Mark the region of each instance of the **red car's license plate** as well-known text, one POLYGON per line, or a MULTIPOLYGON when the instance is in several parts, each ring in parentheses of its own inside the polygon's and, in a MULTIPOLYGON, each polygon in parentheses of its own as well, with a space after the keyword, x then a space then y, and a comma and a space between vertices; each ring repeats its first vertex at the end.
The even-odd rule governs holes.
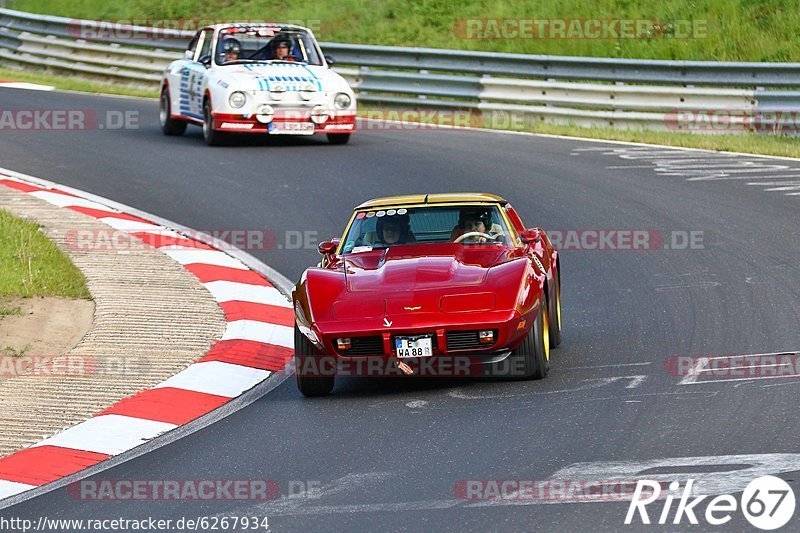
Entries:
POLYGON ((432 338, 428 337, 414 338, 397 337, 395 340, 395 349, 397 358, 405 358, 428 357, 432 356, 432 338))

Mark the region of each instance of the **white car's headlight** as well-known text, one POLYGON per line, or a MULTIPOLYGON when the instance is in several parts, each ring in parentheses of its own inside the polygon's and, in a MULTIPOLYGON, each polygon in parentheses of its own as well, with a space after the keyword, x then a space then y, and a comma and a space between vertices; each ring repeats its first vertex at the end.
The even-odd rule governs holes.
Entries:
POLYGON ((302 99, 306 100, 310 100, 316 92, 316 86, 309 82, 303 85, 300 91, 300 95, 302 99))
POLYGON ((286 89, 283 85, 277 84, 269 88, 269 94, 273 100, 281 100, 284 96, 286 89))
POLYGON ((229 103, 232 108, 238 109, 244 106, 246 102, 246 95, 242 92, 238 91, 232 93, 229 97, 229 103))
POLYGON ((337 109, 342 110, 347 108, 351 105, 351 100, 350 96, 345 93, 338 93, 334 99, 334 105, 337 109))
POLYGON ((264 123, 268 123, 272 121, 274 117, 275 112, 273 107, 267 104, 264 104, 258 107, 256 118, 259 122, 264 123))

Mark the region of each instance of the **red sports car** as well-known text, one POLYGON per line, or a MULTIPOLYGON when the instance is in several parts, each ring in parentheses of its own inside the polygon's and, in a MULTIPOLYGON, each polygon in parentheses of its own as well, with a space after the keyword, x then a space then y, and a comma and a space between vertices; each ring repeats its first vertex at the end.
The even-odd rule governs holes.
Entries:
POLYGON ((371 200, 356 207, 342 238, 320 243, 319 250, 324 257, 318 266, 307 269, 294 289, 296 374, 299 389, 306 397, 330 394, 336 375, 492 375, 520 379, 542 379, 548 374, 550 349, 558 346, 561 336, 560 257, 541 228, 526 228, 510 203, 497 195, 481 193, 459 193, 398 196, 371 200))

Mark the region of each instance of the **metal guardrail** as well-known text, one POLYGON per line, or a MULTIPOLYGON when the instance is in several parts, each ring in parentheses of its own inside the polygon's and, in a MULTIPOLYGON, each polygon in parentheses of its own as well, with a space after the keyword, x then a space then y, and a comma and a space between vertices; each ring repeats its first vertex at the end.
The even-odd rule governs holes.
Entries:
MULTIPOLYGON (((325 52, 336 57, 337 71, 350 81, 363 103, 414 108, 454 108, 519 116, 556 123, 631 128, 676 129, 675 113, 708 113, 727 112, 741 120, 775 124, 775 112, 800 111, 800 89, 800 63, 734 63, 690 61, 666 61, 531 55, 343 44, 322 42, 325 52)), ((32 14, 0 8, 0 62, 32 67, 44 67, 111 82, 157 87, 165 65, 180 56, 194 33, 32 14)))

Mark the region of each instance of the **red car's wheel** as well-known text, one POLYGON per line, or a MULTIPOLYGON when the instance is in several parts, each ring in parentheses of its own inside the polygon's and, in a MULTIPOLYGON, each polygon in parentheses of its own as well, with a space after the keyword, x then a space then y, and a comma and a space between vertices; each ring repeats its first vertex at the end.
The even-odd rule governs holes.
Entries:
POLYGON ((550 305, 549 309, 550 327, 550 348, 556 348, 561 344, 562 321, 561 288, 560 261, 559 261, 554 277, 552 295, 549 299, 550 305))
POLYGON ((319 352, 295 326, 295 356, 297 387, 305 397, 311 397, 328 395, 332 391, 335 381, 334 368, 323 368, 325 364, 332 367, 332 360, 320 356, 319 352))
POLYGON ((549 368, 550 336, 549 305, 545 299, 540 306, 535 323, 523 342, 514 350, 507 360, 508 377, 512 379, 542 379, 548 374, 549 368))

